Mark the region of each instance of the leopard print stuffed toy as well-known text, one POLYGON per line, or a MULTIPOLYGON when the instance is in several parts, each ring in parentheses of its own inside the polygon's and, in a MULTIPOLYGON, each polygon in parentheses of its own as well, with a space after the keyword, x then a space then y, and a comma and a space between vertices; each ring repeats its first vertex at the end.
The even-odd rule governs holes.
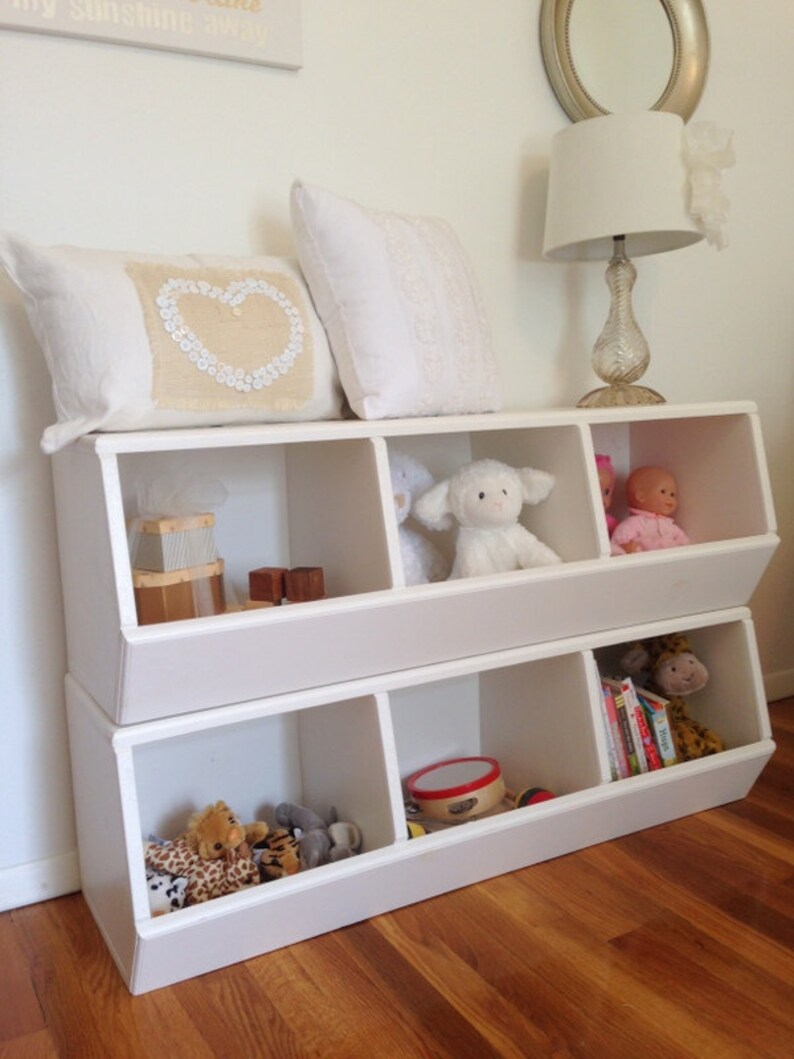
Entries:
POLYGON ((724 743, 719 735, 690 716, 688 706, 681 693, 694 693, 704 688, 709 678, 707 667, 695 656, 687 637, 679 632, 633 643, 621 660, 622 667, 632 678, 640 678, 642 674, 649 674, 648 686, 669 701, 669 713, 679 761, 695 760, 724 750, 724 743))

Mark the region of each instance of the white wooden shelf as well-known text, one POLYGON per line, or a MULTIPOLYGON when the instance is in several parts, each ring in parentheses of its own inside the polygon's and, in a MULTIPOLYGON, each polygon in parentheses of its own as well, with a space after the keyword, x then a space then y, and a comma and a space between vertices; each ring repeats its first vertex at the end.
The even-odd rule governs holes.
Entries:
MULTIPOLYGON (((744 796, 773 750, 751 618, 745 607, 778 542, 757 413, 752 403, 539 412, 393 421, 314 423, 88 436, 53 457, 68 649, 67 701, 83 890, 120 970, 132 992, 144 992, 472 882, 744 796), (557 483, 547 502, 523 510, 525 524, 565 559, 561 566, 417 587, 405 587, 389 478, 389 451, 397 447, 420 457, 440 480, 471 459, 487 456, 551 471, 557 483), (173 471, 218 477, 230 495, 217 514, 216 534, 231 596, 245 594, 248 571, 261 566, 323 566, 328 599, 141 627, 137 621, 127 537, 140 482, 173 471), (160 917, 150 917, 142 845, 149 834, 170 838, 182 830, 190 812, 222 797, 245 819, 265 819, 273 827, 275 804, 288 799, 356 822, 365 836, 361 855, 160 917), (720 755, 611 783, 600 706, 599 667, 612 667, 626 642, 673 631, 685 631, 712 674, 708 686, 691 700, 694 716, 723 735, 727 749, 720 755), (508 788, 546 787, 556 798, 409 840, 404 813, 405 781, 413 771, 451 757, 483 754, 498 758, 508 788), (674 471, 682 500, 677 517, 693 541, 686 548, 610 558, 594 453, 609 452, 621 478, 640 463, 660 463, 674 471)), ((452 536, 438 535, 439 545, 451 552, 452 536)))
MULTIPOLYGON (((751 403, 507 414, 427 419, 262 426, 90 436, 53 457, 70 671, 114 721, 124 724, 274 694, 623 625, 747 603, 778 541, 756 412, 751 403), (563 566, 405 589, 388 470, 388 451, 393 446, 420 456, 439 480, 469 460, 487 456, 552 471, 557 486, 544 504, 525 508, 521 519, 565 559, 563 566), (261 566, 323 566, 328 598, 317 602, 147 626, 137 625, 125 521, 136 515, 137 484, 177 467, 185 474, 209 474, 223 481, 230 498, 218 513, 216 533, 230 595, 245 596, 248 571, 261 566), (685 548, 610 559, 593 452, 610 451, 619 474, 640 463, 661 462, 677 475, 682 502, 680 517, 693 543, 685 548)), ((450 535, 437 535, 441 547, 454 548, 450 535)))
POLYGON ((749 611, 741 608, 695 616, 691 623, 656 623, 480 656, 126 727, 115 726, 72 678, 66 680, 84 894, 131 991, 144 992, 475 881, 744 796, 773 750, 749 611), (274 820, 273 809, 280 800, 294 800, 357 822, 364 833, 364 851, 356 857, 154 919, 150 918, 141 839, 150 834, 172 836, 182 829, 187 811, 223 796, 244 818, 274 820), (598 664, 635 636, 657 635, 676 630, 686 631, 699 654, 710 662, 712 681, 691 703, 697 717, 723 734, 727 749, 720 755, 611 783, 600 715, 598 664), (476 753, 497 757, 508 787, 543 786, 557 795, 552 801, 465 823, 416 839, 407 839, 404 810, 405 780, 416 769, 439 760, 476 753))

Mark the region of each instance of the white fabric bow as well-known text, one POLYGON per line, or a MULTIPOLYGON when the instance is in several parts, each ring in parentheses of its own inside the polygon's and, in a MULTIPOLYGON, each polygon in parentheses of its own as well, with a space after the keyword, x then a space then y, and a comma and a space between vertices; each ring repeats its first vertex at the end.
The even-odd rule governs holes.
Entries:
POLYGON ((689 169, 690 196, 689 213, 704 233, 709 243, 721 251, 729 242, 722 228, 728 219, 729 201, 721 189, 722 170, 736 164, 732 141, 733 131, 718 128, 714 121, 689 124, 684 131, 684 157, 689 169))

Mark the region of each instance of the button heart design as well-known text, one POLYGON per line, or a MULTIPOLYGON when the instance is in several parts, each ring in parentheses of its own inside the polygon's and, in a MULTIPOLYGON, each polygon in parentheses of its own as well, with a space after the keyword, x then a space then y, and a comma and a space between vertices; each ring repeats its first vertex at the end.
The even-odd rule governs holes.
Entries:
POLYGON ((281 377, 287 375, 304 348, 304 323, 301 313, 283 291, 261 278, 249 277, 232 280, 224 288, 204 280, 174 276, 161 285, 155 301, 164 329, 190 364, 220 385, 246 394, 270 386, 281 377), (249 371, 224 362, 217 353, 207 348, 201 338, 185 321, 179 307, 179 300, 186 295, 196 295, 212 299, 227 307, 237 316, 241 316, 246 299, 253 296, 265 297, 281 309, 286 317, 289 329, 287 342, 283 350, 268 361, 249 371))

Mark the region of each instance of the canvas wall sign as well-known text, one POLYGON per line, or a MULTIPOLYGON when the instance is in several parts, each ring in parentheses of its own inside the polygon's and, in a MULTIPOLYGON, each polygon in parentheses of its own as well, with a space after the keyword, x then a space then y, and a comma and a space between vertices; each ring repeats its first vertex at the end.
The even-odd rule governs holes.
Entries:
POLYGON ((301 67, 301 43, 300 0, 0 0, 0 28, 73 36, 106 42, 169 50, 295 69, 301 67))

